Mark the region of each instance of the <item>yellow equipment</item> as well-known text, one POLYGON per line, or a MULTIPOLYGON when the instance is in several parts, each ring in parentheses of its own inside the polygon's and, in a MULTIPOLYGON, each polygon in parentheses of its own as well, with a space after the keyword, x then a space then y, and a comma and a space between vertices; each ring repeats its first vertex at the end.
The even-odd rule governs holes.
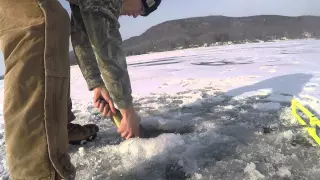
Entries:
POLYGON ((301 104, 295 99, 292 99, 291 107, 292 113, 293 115, 302 126, 307 126, 305 127, 308 133, 314 140, 319 146, 320 144, 320 139, 317 132, 318 130, 320 133, 320 120, 315 117, 308 109, 301 104), (297 112, 297 108, 301 110, 309 119, 309 120, 308 124, 299 116, 297 112))

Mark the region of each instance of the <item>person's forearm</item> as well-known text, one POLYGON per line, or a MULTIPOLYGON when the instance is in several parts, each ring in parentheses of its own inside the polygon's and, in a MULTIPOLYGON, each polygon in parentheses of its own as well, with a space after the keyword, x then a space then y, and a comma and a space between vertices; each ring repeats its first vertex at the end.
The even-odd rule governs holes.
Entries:
POLYGON ((132 97, 131 92, 132 94, 130 79, 127 71, 126 68, 119 66, 114 65, 114 64, 109 61, 105 62, 100 63, 107 64, 103 70, 102 71, 102 75, 103 79, 105 79, 106 83, 105 83, 108 90, 113 99, 113 100, 120 110, 121 109, 127 109, 131 107, 132 105, 132 97))
POLYGON ((73 4, 70 4, 71 12, 71 40, 75 55, 80 69, 87 83, 88 88, 91 92, 94 88, 104 84, 104 83, 101 77, 97 62, 88 37, 82 18, 80 10, 78 6, 73 4))

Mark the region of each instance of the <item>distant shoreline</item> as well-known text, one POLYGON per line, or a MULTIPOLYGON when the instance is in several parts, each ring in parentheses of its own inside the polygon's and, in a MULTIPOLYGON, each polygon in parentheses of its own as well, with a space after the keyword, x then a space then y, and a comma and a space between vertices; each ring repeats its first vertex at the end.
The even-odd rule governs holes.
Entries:
POLYGON ((239 44, 261 42, 271 42, 279 40, 320 39, 320 16, 298 16, 294 17, 274 15, 256 15, 258 16, 238 17, 216 16, 209 16, 188 18, 168 21, 158 24, 150 28, 140 35, 132 37, 123 41, 123 48, 127 56, 146 54, 154 52, 160 52, 183 49, 221 45, 228 44, 239 44))
MULTIPOLYGON (((278 39, 271 41, 250 42, 234 43, 218 43, 213 45, 207 46, 197 46, 185 48, 177 49, 178 48, 174 49, 165 51, 159 51, 149 52, 139 55, 145 55, 155 53, 160 53, 173 51, 184 50, 192 49, 196 48, 209 47, 213 47, 229 45, 237 45, 246 44, 263 43, 274 43, 278 42, 293 41, 297 41, 302 40, 300 41, 307 40, 316 40, 316 41, 320 40, 320 39, 311 39, 313 38, 307 39, 308 38, 302 39, 303 38, 299 39, 278 39)), ((75 55, 73 50, 71 50, 70 52, 69 50, 70 66, 78 65, 77 62, 75 55)), ((135 56, 139 56, 137 55, 128 55, 127 53, 126 57, 135 56)))

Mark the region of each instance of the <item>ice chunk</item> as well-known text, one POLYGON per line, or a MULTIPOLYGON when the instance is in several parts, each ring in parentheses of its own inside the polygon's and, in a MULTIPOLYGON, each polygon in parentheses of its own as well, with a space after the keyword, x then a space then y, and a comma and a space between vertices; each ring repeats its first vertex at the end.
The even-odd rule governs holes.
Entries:
POLYGON ((284 167, 280 167, 277 173, 277 175, 283 178, 290 178, 291 177, 291 173, 289 167, 288 167, 282 166, 284 167))

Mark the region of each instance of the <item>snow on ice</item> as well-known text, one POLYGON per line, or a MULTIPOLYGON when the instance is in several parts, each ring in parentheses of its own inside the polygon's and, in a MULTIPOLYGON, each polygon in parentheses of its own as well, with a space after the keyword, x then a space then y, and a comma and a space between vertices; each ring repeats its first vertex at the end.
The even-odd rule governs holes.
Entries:
MULTIPOLYGON (((319 68, 320 54, 320 41, 314 40, 296 40, 261 43, 208 47, 157 53, 128 57, 127 61, 133 89, 135 106, 142 117, 142 123, 147 129, 176 130, 181 133, 164 133, 149 139, 132 139, 124 141, 120 139, 115 128, 109 120, 100 117, 91 106, 92 93, 87 90, 86 84, 77 65, 71 68, 72 74, 71 86, 74 111, 77 117, 76 122, 81 124, 90 123, 97 123, 101 129, 96 140, 82 146, 70 146, 70 152, 73 162, 77 168, 77 180, 98 180, 137 179, 142 180, 161 179, 215 180, 219 179, 228 180, 245 179, 249 180, 268 179, 318 179, 320 174, 319 149, 293 117, 290 110, 290 103, 292 98, 296 98, 318 116, 320 112, 319 95, 320 72, 319 68)), ((4 148, 2 111, 0 111, 0 138, 0 176, 7 177, 7 171, 4 148)), ((0 96, 0 107, 2 108, 3 96, 0 96)), ((0 91, 3 93, 3 84, 0 91)))

